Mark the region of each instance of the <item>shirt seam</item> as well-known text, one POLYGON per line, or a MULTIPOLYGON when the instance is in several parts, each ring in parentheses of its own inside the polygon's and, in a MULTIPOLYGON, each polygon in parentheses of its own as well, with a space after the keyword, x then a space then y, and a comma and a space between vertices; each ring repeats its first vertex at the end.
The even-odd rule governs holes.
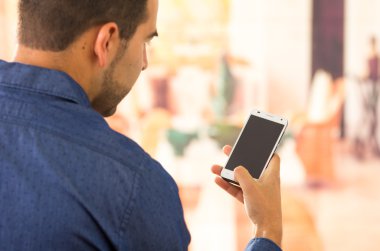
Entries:
MULTIPOLYGON (((123 214, 123 215, 119 230, 119 236, 122 243, 125 229, 127 229, 131 216, 131 215, 135 208, 137 195, 138 195, 139 185, 140 184, 138 181, 140 177, 140 172, 135 172, 135 175, 133 179, 133 186, 129 206, 124 207, 126 208, 123 214)), ((140 165, 138 169, 140 170, 147 160, 147 158, 144 158, 140 165)))

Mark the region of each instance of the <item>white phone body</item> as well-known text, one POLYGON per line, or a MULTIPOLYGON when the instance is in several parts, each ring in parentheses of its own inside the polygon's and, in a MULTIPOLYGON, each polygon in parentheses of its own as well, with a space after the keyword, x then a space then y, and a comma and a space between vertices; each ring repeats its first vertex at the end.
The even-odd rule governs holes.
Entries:
POLYGON ((247 169, 254 178, 259 179, 262 174, 268 165, 286 129, 288 122, 285 118, 265 112, 254 108, 249 115, 241 131, 237 140, 234 145, 231 153, 221 173, 221 177, 223 178, 232 184, 238 185, 234 178, 234 169, 238 166, 242 165, 247 169))

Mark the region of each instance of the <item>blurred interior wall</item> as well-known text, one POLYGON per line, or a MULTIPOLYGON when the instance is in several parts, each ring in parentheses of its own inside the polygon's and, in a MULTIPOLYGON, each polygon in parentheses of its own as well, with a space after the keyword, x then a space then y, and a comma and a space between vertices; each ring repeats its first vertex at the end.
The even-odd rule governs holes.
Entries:
POLYGON ((232 53, 246 57, 263 75, 263 83, 267 87, 265 92, 267 108, 274 112, 285 112, 291 110, 298 110, 305 107, 311 72, 311 34, 312 4, 312 0, 298 0, 286 1, 268 0, 264 1, 260 0, 231 0, 230 45, 232 53))

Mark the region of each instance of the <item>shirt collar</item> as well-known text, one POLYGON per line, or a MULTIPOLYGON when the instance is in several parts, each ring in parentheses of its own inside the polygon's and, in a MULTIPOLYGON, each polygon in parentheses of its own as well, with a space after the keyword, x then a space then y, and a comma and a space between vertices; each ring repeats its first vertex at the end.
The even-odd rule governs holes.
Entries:
POLYGON ((14 62, 10 63, 0 60, 0 86, 6 86, 49 95, 57 96, 85 106, 90 106, 89 100, 86 94, 80 85, 67 74, 63 72, 35 66, 18 63, 14 62))

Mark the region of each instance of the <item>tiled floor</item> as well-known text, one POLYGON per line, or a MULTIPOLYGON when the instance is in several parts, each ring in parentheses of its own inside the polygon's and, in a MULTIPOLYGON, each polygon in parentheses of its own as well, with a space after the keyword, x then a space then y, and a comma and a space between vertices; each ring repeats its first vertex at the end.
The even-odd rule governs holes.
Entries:
MULTIPOLYGON (((309 188, 302 183, 302 172, 297 174, 296 170, 287 170, 299 178, 288 182, 288 178, 283 178, 283 202, 284 228, 283 249, 291 251, 302 250, 315 250, 336 251, 340 250, 351 251, 363 250, 370 251, 380 250, 380 159, 371 157, 364 161, 359 161, 349 154, 346 147, 338 147, 335 154, 336 160, 335 181, 328 186, 320 188, 309 188)), ((212 176, 203 172, 204 177, 198 185, 198 200, 194 201, 189 186, 183 188, 182 192, 184 200, 185 214, 193 238, 190 250, 194 251, 201 250, 233 251, 242 249, 251 235, 250 226, 248 220, 244 224, 244 218, 236 225, 236 216, 242 214, 243 210, 241 206, 219 189, 212 182, 212 176)), ((283 156, 283 165, 286 166, 295 163, 290 157, 283 156)), ((209 160, 198 158, 197 162, 205 164, 202 168, 208 168, 209 160)), ((208 148, 208 156, 213 156, 212 152, 208 148)))

